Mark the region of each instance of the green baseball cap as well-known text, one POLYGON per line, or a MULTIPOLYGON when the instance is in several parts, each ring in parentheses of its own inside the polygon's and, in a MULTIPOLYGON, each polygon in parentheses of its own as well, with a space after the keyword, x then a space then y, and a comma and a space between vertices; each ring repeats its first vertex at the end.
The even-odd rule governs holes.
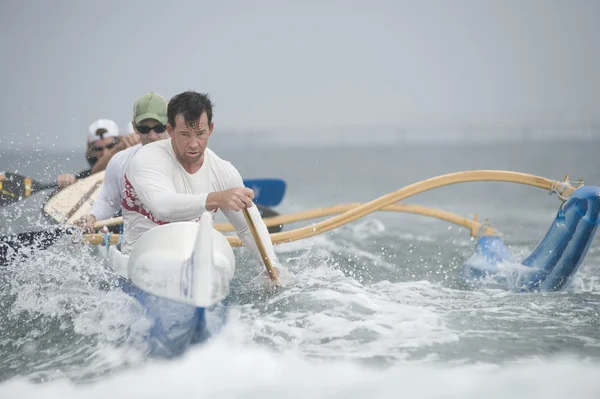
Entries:
POLYGON ((166 126, 168 120, 167 115, 167 101, 156 92, 150 92, 141 97, 134 103, 133 110, 133 120, 136 125, 146 119, 153 119, 166 126))

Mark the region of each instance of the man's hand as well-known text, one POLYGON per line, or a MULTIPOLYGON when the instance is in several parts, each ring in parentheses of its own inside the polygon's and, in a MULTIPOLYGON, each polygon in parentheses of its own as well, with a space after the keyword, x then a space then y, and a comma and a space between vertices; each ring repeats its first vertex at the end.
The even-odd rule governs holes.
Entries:
POLYGON ((245 187, 240 187, 218 192, 210 193, 207 198, 207 204, 206 206, 207 210, 212 210, 218 207, 224 210, 231 210, 238 211, 244 208, 252 207, 253 204, 254 194, 253 190, 245 187))
POLYGON ((88 214, 88 215, 82 217, 74 221, 74 225, 82 229, 84 233, 89 234, 94 232, 95 231, 94 226, 93 226, 96 221, 96 217, 92 214, 88 214))
POLYGON ((92 168, 92 174, 94 174, 104 170, 112 157, 119 152, 127 148, 135 145, 140 143, 140 137, 136 134, 130 134, 121 136, 118 144, 107 152, 107 153, 99 158, 92 168))
POLYGON ((75 176, 71 174, 67 173, 66 174, 62 174, 57 177, 57 182, 60 188, 63 188, 69 185, 74 183, 76 180, 75 176))

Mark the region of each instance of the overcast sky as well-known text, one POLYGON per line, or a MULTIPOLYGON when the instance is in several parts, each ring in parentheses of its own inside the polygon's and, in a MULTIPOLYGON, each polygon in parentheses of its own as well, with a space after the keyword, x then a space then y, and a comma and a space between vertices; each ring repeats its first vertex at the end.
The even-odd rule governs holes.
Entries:
POLYGON ((0 86, 2 90, 2 146, 43 147, 53 144, 61 148, 83 148, 88 125, 96 118, 112 118, 123 128, 130 119, 133 100, 149 91, 157 91, 167 98, 187 88, 210 93, 215 103, 215 124, 217 129, 266 129, 276 132, 279 126, 292 128, 369 125, 406 126, 440 126, 598 123, 600 119, 600 1, 501 0, 379 1, 263 1, 123 0, 117 1, 5 0, 0 3, 0 86))

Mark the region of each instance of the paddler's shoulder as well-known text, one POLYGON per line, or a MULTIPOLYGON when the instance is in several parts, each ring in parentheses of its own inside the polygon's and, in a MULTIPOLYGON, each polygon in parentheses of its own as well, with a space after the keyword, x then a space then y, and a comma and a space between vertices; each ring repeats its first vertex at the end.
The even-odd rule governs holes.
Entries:
POLYGON ((134 155, 142 148, 142 145, 143 144, 139 143, 135 145, 127 148, 117 153, 109 160, 108 165, 115 164, 120 164, 125 162, 134 155))
POLYGON ((151 157, 169 155, 169 149, 172 153, 171 142, 171 138, 167 139, 161 140, 151 143, 149 143, 143 146, 137 151, 135 155, 135 159, 141 158, 149 156, 151 157))
POLYGON ((205 148, 205 161, 207 161, 210 167, 219 178, 220 181, 224 182, 223 189, 230 188, 228 185, 231 180, 232 176, 240 176, 240 175, 237 169, 231 162, 220 157, 215 152, 208 148, 205 148))
POLYGON ((168 165, 173 162, 174 156, 171 147, 171 139, 166 139, 144 145, 131 157, 128 163, 127 170, 131 171, 136 170, 144 170, 148 168, 154 168, 158 165, 168 165))

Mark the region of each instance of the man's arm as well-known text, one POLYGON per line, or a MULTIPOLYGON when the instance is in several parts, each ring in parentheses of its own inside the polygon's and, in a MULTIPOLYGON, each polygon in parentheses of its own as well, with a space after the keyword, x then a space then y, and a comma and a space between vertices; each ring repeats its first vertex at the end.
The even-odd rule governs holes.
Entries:
POLYGON ((92 168, 91 169, 91 174, 94 174, 104 170, 107 167, 108 163, 116 153, 126 148, 122 146, 118 148, 116 147, 115 147, 107 152, 106 154, 99 158, 92 168))
POLYGON ((89 213, 94 216, 96 220, 102 220, 116 216, 119 210, 121 202, 120 181, 125 176, 119 176, 120 169, 118 164, 120 160, 117 158, 113 158, 108 164, 105 173, 103 183, 93 204, 89 213))
POLYGON ((139 135, 135 134, 130 134, 128 135, 120 136, 120 140, 118 144, 114 147, 108 150, 107 154, 99 158, 92 168, 91 171, 92 174, 105 170, 109 162, 115 154, 125 149, 140 143, 139 135))
POLYGON ((94 230, 93 224, 99 220, 104 220, 116 216, 120 208, 121 198, 120 187, 119 183, 123 176, 119 176, 120 169, 116 157, 107 166, 102 184, 94 202, 88 214, 83 216, 74 222, 75 225, 81 227, 85 233, 92 233, 94 230))
MULTIPOLYGON (((201 216, 206 209, 207 194, 191 194, 177 193, 173 183, 171 173, 165 163, 158 160, 154 153, 144 153, 138 152, 132 159, 125 175, 126 181, 130 183, 142 204, 159 220, 166 222, 188 221, 201 216)), ((124 198, 125 202, 129 198, 124 198)))
MULTIPOLYGON (((235 229, 238 236, 242 241, 254 254, 261 264, 265 264, 242 211, 236 211, 228 209, 221 209, 235 229)), ((248 210, 250 216, 254 223, 260 238, 273 265, 277 267, 279 263, 275 253, 268 229, 258 210, 257 206, 254 203, 248 210)), ((243 180, 237 169, 231 166, 231 175, 226 188, 244 188, 243 180)))

